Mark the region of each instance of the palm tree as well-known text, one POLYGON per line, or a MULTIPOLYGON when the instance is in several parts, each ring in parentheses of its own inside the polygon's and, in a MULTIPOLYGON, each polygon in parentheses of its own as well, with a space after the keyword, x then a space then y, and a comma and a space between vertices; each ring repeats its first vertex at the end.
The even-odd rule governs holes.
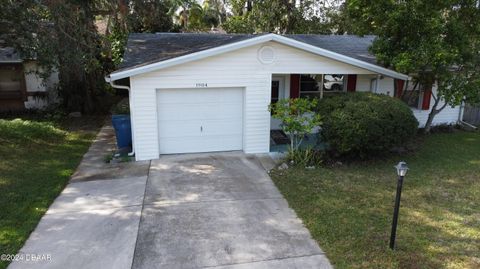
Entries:
POLYGON ((195 10, 194 14, 197 14, 199 9, 201 10, 203 8, 194 0, 170 0, 170 9, 169 14, 174 17, 181 26, 186 30, 188 30, 191 10, 195 10))

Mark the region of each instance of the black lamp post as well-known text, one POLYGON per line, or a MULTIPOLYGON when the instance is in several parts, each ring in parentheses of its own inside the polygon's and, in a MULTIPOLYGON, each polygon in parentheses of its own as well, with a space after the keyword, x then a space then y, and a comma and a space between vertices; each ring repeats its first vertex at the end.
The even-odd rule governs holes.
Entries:
POLYGON ((390 248, 393 250, 395 246, 396 233, 398 218, 400 204, 401 194, 404 176, 406 175, 408 168, 407 163, 402 161, 398 163, 395 167, 397 171, 398 178, 396 195, 394 213, 393 217, 391 234, 390 243, 390 248))

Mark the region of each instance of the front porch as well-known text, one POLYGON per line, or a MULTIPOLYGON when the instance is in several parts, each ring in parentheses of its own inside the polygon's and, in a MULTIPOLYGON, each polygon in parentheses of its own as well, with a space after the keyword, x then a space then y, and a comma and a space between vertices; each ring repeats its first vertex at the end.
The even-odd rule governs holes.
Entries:
MULTIPOLYGON (((322 98, 337 94, 342 94, 348 92, 370 92, 392 96, 396 96, 402 91, 397 89, 398 84, 395 79, 377 74, 273 74, 271 82, 271 103, 275 103, 282 99, 293 98, 322 98)), ((271 117, 270 122, 270 152, 287 152, 290 141, 287 135, 282 131, 280 120, 271 117)), ((313 133, 306 136, 302 143, 301 148, 312 147, 310 148, 324 149, 326 145, 319 140, 318 129, 313 133)))

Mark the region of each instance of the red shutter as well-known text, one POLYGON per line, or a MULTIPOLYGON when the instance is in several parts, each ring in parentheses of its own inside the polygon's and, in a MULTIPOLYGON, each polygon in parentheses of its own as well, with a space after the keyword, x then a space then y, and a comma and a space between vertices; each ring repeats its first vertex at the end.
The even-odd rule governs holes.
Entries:
POLYGON ((356 91, 357 75, 353 74, 352 75, 348 75, 347 80, 347 91, 350 92, 354 92, 356 91))
POLYGON ((405 81, 404 80, 396 79, 395 80, 395 97, 401 98, 401 96, 402 96, 405 83, 405 81))
POLYGON ((290 98, 298 98, 300 94, 300 75, 298 74, 291 74, 290 81, 290 98))
POLYGON ((425 89, 424 92, 422 103, 422 110, 429 110, 430 108, 430 103, 432 92, 431 88, 427 89, 425 89))

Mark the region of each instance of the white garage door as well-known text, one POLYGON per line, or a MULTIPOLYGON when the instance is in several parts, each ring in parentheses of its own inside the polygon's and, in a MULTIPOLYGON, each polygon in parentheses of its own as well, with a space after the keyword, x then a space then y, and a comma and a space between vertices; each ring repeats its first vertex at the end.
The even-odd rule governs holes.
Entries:
POLYGON ((160 154, 203 152, 221 151, 242 150, 243 124, 243 88, 217 88, 215 89, 164 89, 158 90, 157 98, 158 108, 159 146, 160 154))

